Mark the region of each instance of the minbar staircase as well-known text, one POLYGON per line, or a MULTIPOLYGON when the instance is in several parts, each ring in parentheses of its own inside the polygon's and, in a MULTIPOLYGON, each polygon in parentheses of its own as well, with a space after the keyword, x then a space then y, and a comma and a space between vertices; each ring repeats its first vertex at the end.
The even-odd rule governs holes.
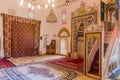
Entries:
POLYGON ((95 75, 100 75, 99 74, 99 50, 97 50, 97 52, 95 54, 94 59, 90 68, 90 71, 89 72, 95 75), (96 74, 96 73, 97 73, 98 74, 96 74))
POLYGON ((103 80, 108 80, 109 73, 110 73, 116 68, 112 69, 113 67, 113 65, 111 63, 112 60, 113 62, 113 58, 117 52, 115 52, 118 40, 117 37, 118 39, 118 29, 117 25, 115 25, 113 30, 111 31, 107 31, 104 36, 104 56, 102 60, 102 65, 103 63, 102 68, 102 72, 103 80), (110 66, 111 64, 112 68, 110 66))
POLYGON ((108 31, 105 36, 104 39, 104 57, 106 53, 106 51, 107 50, 111 37, 113 31, 108 31))

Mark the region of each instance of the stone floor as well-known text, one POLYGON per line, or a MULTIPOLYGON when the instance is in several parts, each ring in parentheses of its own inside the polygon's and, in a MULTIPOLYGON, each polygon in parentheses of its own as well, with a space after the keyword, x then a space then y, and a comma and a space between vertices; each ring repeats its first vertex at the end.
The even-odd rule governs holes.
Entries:
MULTIPOLYGON (((65 56, 53 55, 44 55, 40 56, 27 57, 13 58, 8 59, 16 65, 20 65, 30 63, 39 62, 43 62, 49 60, 60 58, 63 58, 65 56)), ((78 72, 78 77, 75 79, 73 80, 99 80, 97 79, 96 79, 86 76, 82 73, 78 72)))

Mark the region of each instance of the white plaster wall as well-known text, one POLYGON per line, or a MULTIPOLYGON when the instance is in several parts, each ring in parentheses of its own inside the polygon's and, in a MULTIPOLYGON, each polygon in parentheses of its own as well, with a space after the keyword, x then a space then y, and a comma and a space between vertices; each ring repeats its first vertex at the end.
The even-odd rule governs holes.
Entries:
MULTIPOLYGON (((58 54, 59 52, 59 40, 57 36, 58 31, 64 26, 65 27, 71 32, 71 12, 75 11, 76 9, 80 7, 80 4, 81 0, 78 0, 72 3, 67 7, 65 6, 58 8, 55 9, 55 13, 57 16, 58 22, 56 23, 47 23, 46 21, 46 17, 49 13, 49 9, 44 9, 36 10, 35 12, 36 14, 35 19, 40 20, 41 20, 40 36, 41 35, 43 37, 41 41, 40 42, 40 51, 43 53, 47 52, 46 51, 45 47, 44 46, 44 38, 46 38, 42 35, 46 34, 50 35, 48 37, 48 43, 50 43, 52 39, 56 39, 57 45, 56 44, 57 50, 56 50, 58 54), (64 8, 67 12, 67 24, 63 25, 61 23, 62 10, 64 10, 64 8)), ((0 5, 0 13, 7 13, 8 8, 9 9, 13 9, 16 10, 16 16, 19 16, 28 18, 27 13, 27 6, 23 5, 25 7, 20 7, 19 4, 20 0, 1 0, 0 5)), ((98 22, 100 25, 100 0, 84 0, 85 4, 88 6, 93 6, 94 4, 95 3, 97 7, 98 13, 98 22)), ((0 38, 2 39, 1 41, 1 45, 2 49, 0 54, 1 54, 2 57, 3 51, 3 32, 2 17, 0 17, 0 38)), ((71 38, 69 38, 69 45, 68 52, 72 51, 71 50, 71 38)))
MULTIPOLYGON (((68 6, 67 7, 65 6, 55 9, 55 13, 56 13, 58 21, 57 23, 51 24, 46 22, 43 24, 45 24, 43 28, 42 29, 41 33, 43 33, 40 35, 46 34, 44 33, 49 34, 50 37, 48 37, 49 39, 48 38, 49 42, 48 43, 52 42, 51 41, 51 39, 55 38, 57 41, 57 53, 59 53, 59 41, 58 37, 53 37, 54 33, 55 34, 57 35, 58 31, 64 26, 65 27, 71 32, 71 12, 75 11, 76 9, 80 7, 81 0, 78 0, 72 3, 68 6), (61 23, 62 11, 65 9, 67 12, 67 24, 63 25, 61 23)), ((97 7, 98 13, 98 19, 97 17, 99 26, 101 24, 100 21, 100 0, 84 0, 86 6, 94 6, 94 2, 96 7, 97 7)), ((71 50, 71 43, 70 45, 71 41, 71 38, 69 38, 69 45, 68 52, 72 51, 71 50)), ((45 16, 49 15, 48 14, 49 10, 48 8, 45 12, 45 16)), ((43 52, 44 53, 45 52, 45 48, 41 47, 41 49, 43 52)), ((43 39, 41 42, 42 43, 41 46, 43 43, 43 39)))
MULTIPOLYGON (((23 5, 23 7, 20 7, 19 4, 20 0, 1 0, 0 3, 0 13, 7 13, 8 15, 8 9, 14 9, 16 11, 16 15, 14 16, 18 16, 28 18, 27 7, 27 6, 23 5)), ((0 56, 3 57, 4 57, 3 43, 3 19, 1 15, 0 18, 0 33, 1 43, 0 41, 1 45, 0 56)), ((40 20, 41 20, 42 23, 44 23, 44 9, 39 9, 41 10, 35 10, 35 19, 40 20)), ((45 24, 41 24, 41 30, 42 28, 44 25, 45 24)), ((25 4, 27 5, 27 3, 25 4)))

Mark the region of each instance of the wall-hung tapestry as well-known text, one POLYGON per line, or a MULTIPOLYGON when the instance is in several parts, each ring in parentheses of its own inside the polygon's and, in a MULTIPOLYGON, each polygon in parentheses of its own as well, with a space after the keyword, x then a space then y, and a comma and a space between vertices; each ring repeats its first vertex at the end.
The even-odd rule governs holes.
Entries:
POLYGON ((39 44, 40 28, 40 23, 41 23, 40 21, 28 19, 20 17, 8 15, 9 14, 3 14, 3 20, 4 36, 4 48, 5 56, 8 57, 17 57, 30 56, 37 55, 38 52, 35 50, 39 49, 39 44))
POLYGON ((66 24, 66 17, 67 13, 66 10, 63 10, 62 13, 62 20, 61 18, 62 25, 66 24))

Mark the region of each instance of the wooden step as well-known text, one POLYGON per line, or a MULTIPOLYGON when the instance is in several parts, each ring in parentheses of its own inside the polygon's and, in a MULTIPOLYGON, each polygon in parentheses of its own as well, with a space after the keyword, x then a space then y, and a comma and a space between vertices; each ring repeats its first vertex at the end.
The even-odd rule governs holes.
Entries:
POLYGON ((110 41, 104 41, 104 43, 108 43, 108 45, 110 41))
POLYGON ((114 31, 110 31, 108 32, 107 33, 107 34, 104 39, 104 43, 109 43, 111 39, 112 33, 114 31))
POLYGON ((110 40, 112 38, 108 37, 103 40, 110 40))
POLYGON ((104 40, 104 43, 109 43, 110 41, 110 39, 108 38, 104 40))
POLYGON ((108 31, 107 34, 112 34, 113 31, 108 31))
POLYGON ((107 35, 104 37, 107 38, 109 37, 109 38, 113 35, 111 34, 107 35))

